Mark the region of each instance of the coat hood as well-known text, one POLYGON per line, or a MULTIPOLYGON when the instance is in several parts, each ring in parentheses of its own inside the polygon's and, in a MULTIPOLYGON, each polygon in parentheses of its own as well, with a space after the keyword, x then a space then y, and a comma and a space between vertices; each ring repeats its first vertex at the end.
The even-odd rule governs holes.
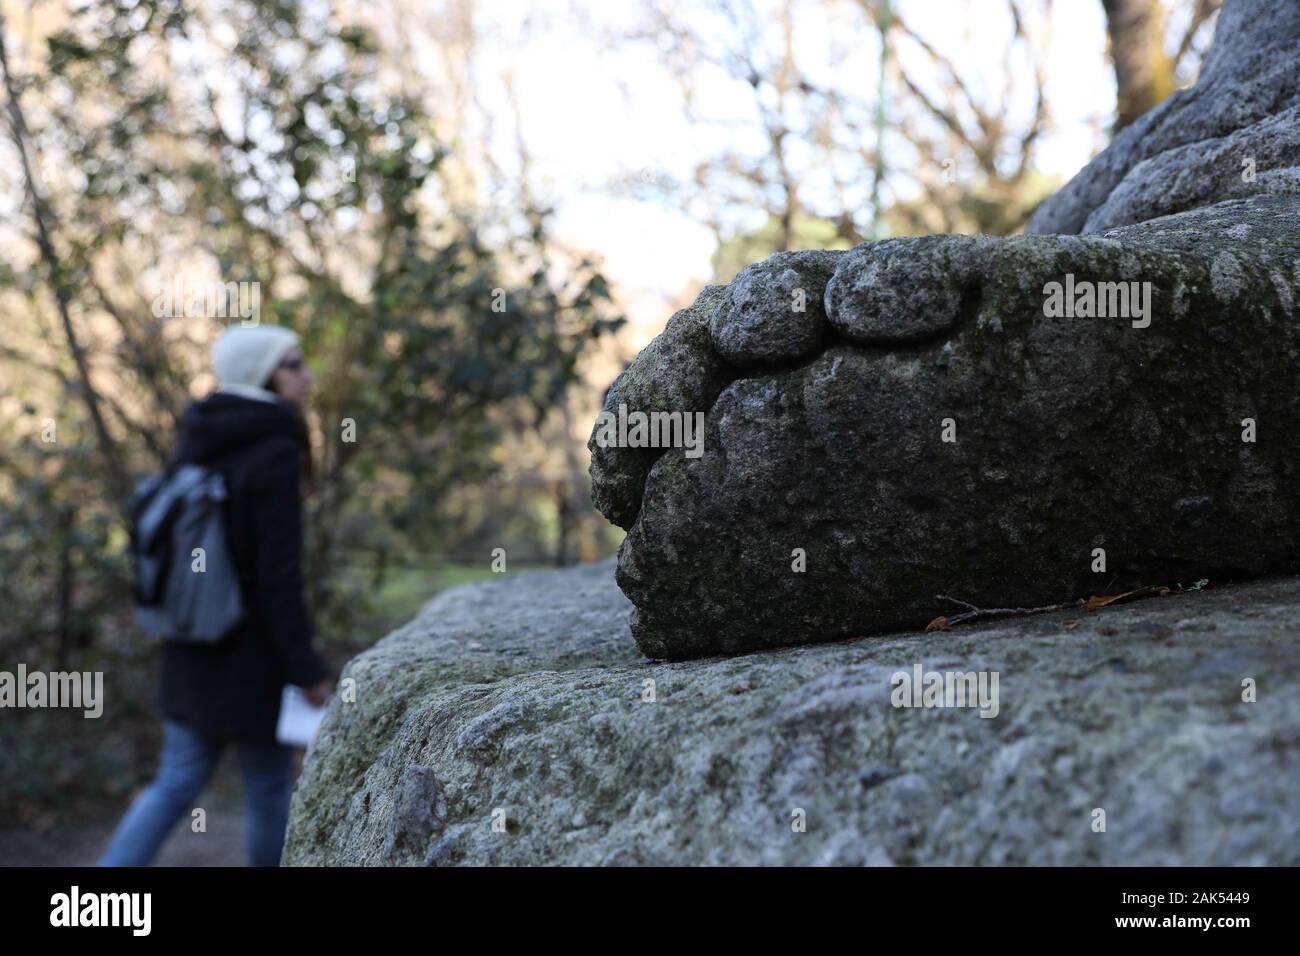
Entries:
POLYGON ((301 442, 300 424, 297 414, 289 404, 281 400, 263 401, 225 392, 217 392, 192 403, 181 418, 177 462, 204 463, 214 461, 242 448, 275 437, 283 436, 301 442))

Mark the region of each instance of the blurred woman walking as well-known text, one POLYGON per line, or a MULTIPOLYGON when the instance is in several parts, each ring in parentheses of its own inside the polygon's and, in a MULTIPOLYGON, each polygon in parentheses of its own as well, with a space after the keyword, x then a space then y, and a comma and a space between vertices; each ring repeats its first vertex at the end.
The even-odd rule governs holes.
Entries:
POLYGON ((164 641, 159 701, 165 724, 159 770, 125 814, 100 862, 100 866, 148 866, 182 817, 189 817, 228 744, 237 748, 243 780, 248 856, 251 866, 278 866, 283 846, 293 782, 293 748, 275 740, 283 686, 301 687, 312 704, 324 705, 331 690, 330 669, 312 646, 312 630, 306 610, 302 579, 302 484, 310 491, 312 481, 310 440, 303 411, 314 381, 296 335, 285 328, 232 326, 219 335, 212 353, 219 390, 191 404, 183 416, 174 464, 199 463, 221 473, 228 493, 224 511, 228 548, 235 565, 247 614, 238 626, 215 644, 164 641))

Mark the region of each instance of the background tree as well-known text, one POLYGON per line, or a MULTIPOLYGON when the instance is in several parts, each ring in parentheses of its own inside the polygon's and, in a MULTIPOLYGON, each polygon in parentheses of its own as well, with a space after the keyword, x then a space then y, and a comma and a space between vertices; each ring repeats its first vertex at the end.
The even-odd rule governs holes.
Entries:
POLYGON ((809 244, 845 248, 875 235, 954 231, 1009 232, 1019 228, 1051 185, 1034 172, 1035 149, 1049 116, 1043 89, 1042 36, 1034 33, 1018 0, 1007 1, 1006 77, 999 92, 980 92, 967 82, 898 4, 870 0, 715 0, 687 16, 671 4, 648 0, 642 27, 626 39, 656 46, 678 84, 683 108, 693 124, 732 144, 697 162, 690 177, 655 176, 650 186, 688 208, 719 235, 718 280, 730 278, 734 248, 762 254, 809 244), (735 116, 711 114, 700 88, 706 83, 726 83, 749 104, 735 116), (880 138, 878 91, 856 80, 870 68, 862 52, 883 49, 885 69, 884 140, 880 138), (1018 75, 1030 78, 1033 92, 1012 88, 1018 75), (1026 117, 1015 114, 1026 99, 1032 104, 1026 117))
POLYGON ((1172 50, 1167 48, 1169 10, 1163 0, 1101 0, 1106 16, 1110 56, 1115 72, 1117 95, 1115 130, 1125 127, 1171 94, 1183 82, 1189 82, 1189 60, 1199 60, 1204 48, 1194 54, 1193 47, 1199 34, 1208 37, 1209 31, 1203 31, 1221 5, 1221 0, 1198 0, 1184 6, 1186 21, 1172 50))
MULTIPOLYGON (((5 199, 16 214, 0 230, 7 268, 0 273, 0 308, 6 332, 0 356, 0 594, 9 602, 0 633, 5 656, 36 666, 77 655, 81 668, 101 666, 143 716, 152 696, 139 663, 149 652, 130 627, 125 511, 132 479, 167 462, 185 403, 214 383, 205 373, 209 345, 230 317, 165 295, 178 281, 243 284, 259 289, 260 320, 297 329, 319 380, 311 417, 318 477, 308 504, 308 570, 312 604, 325 639, 351 638, 379 575, 406 552, 454 552, 464 541, 466 489, 483 489, 508 461, 511 436, 562 419, 581 355, 620 324, 603 278, 592 259, 554 245, 542 205, 505 220, 445 201, 436 172, 449 154, 420 98, 379 83, 376 46, 369 33, 339 18, 329 3, 93 0, 78 6, 37 45, 19 50, 6 22, 0 21, 7 132, 5 199)), ((553 545, 556 520, 539 529, 537 509, 557 510, 554 488, 529 484, 495 503, 516 517, 490 523, 516 559, 553 545)), ((39 714, 0 746, 50 745, 39 714)), ((138 752, 146 762, 153 749, 145 737, 138 752)), ((86 750, 104 743, 81 734, 86 750)))
MULTIPOLYGON (((711 0, 686 12, 663 0, 645 0, 641 26, 610 41, 615 51, 628 42, 653 48, 677 84, 683 110, 703 142, 726 144, 694 162, 688 174, 633 172, 618 188, 662 197, 670 204, 685 207, 719 236, 716 280, 728 280, 736 268, 776 251, 802 246, 846 247, 876 236, 953 232, 1007 234, 1021 229, 1036 206, 1057 184, 1038 170, 1039 150, 1052 122, 1044 59, 1053 34, 1051 0, 1014 0, 978 6, 980 18, 1006 27, 995 54, 1002 67, 998 74, 968 75, 931 37, 934 5, 888 0, 711 0), (884 60, 882 100, 871 62, 884 60), (724 86, 733 92, 726 100, 710 91, 724 86), (883 106, 883 137, 878 128, 877 106, 883 106)), ((1137 105, 1190 79, 1204 50, 1217 0, 1141 0, 1114 4, 1106 0, 1123 122, 1137 105)))

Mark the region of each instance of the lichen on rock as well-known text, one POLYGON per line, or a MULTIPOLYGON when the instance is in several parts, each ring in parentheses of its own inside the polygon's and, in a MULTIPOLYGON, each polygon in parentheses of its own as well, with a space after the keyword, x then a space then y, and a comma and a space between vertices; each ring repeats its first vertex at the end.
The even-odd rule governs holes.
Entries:
POLYGON ((628 604, 605 565, 518 574, 448 591, 346 668, 356 696, 333 701, 295 792, 284 862, 289 865, 1300 865, 1300 792, 1293 784, 1300 762, 1300 658, 1294 652, 1294 622, 1300 614, 1298 579, 1218 587, 1105 609, 998 621, 935 634, 909 633, 672 664, 646 665, 627 641, 628 604), (999 672, 998 718, 982 719, 977 710, 895 707, 896 676, 919 663, 927 670, 999 672), (1260 678, 1261 703, 1242 703, 1242 679, 1260 678), (1107 813, 1106 832, 1093 831, 1098 807, 1107 813))

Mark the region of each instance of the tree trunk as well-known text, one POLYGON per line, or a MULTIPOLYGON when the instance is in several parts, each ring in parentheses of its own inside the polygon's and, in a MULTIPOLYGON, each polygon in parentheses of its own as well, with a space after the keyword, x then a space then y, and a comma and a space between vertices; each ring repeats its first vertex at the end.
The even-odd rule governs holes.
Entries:
POLYGON ((1163 100, 1174 90, 1174 64, 1164 51, 1164 19, 1160 0, 1102 0, 1106 15, 1111 59, 1114 67, 1117 90, 1117 111, 1116 130, 1125 127, 1163 100))

